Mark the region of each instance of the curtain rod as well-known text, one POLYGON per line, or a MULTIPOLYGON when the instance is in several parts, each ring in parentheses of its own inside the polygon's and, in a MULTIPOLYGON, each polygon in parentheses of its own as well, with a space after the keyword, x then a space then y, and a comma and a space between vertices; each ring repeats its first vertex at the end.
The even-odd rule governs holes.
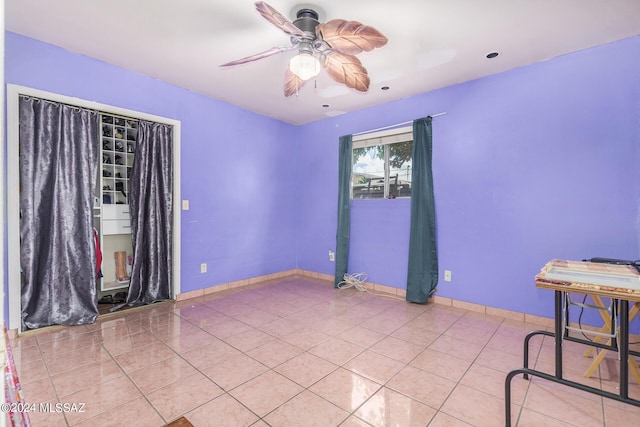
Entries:
MULTIPOLYGON (((361 132, 352 134, 352 136, 358 136, 367 134, 375 132, 389 129, 404 125, 411 123, 415 120, 409 120, 411 121, 407 121, 387 126, 374 129, 361 132)), ((443 112, 439 113, 430 115, 428 116, 433 118, 447 114, 447 112, 443 112)))

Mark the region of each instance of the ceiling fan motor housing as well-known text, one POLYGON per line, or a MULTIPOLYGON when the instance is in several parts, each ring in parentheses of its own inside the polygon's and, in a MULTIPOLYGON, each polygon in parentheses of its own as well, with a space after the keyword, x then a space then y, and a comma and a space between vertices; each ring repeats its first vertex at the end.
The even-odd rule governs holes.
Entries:
POLYGON ((317 12, 311 9, 304 8, 298 11, 296 15, 297 19, 292 23, 297 27, 308 35, 310 39, 315 39, 315 30, 319 22, 318 20, 319 16, 317 12))

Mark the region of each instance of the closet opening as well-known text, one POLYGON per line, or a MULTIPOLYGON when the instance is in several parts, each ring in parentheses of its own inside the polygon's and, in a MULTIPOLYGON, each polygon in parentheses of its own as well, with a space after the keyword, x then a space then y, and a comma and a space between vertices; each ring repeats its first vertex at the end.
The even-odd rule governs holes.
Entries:
POLYGON ((57 324, 67 325, 92 323, 97 315, 127 307, 174 299, 180 292, 180 121, 15 85, 7 85, 7 189, 9 328, 19 332, 57 324), (161 245, 149 245, 148 241, 158 241, 157 236, 166 236, 161 245), (61 119, 51 121, 52 115, 61 119))

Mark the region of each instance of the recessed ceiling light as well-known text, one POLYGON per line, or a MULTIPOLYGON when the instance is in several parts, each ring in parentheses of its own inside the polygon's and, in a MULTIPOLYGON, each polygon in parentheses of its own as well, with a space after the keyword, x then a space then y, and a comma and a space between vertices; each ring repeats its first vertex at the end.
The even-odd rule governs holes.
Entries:
POLYGON ((381 90, 385 90, 385 91, 390 89, 390 87, 388 86, 385 86, 381 87, 381 90))
POLYGON ((499 52, 494 52, 496 51, 488 53, 487 52, 486 57, 487 59, 491 59, 495 58, 499 56, 499 52))

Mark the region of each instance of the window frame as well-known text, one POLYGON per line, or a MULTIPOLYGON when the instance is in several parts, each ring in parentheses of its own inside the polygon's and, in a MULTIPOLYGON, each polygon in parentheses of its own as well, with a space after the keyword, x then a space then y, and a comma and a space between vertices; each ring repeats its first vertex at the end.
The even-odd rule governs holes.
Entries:
MULTIPOLYGON (((375 132, 356 135, 352 136, 352 157, 354 150, 363 148, 379 146, 384 146, 383 156, 384 166, 383 188, 384 189, 382 198, 386 199, 393 198, 411 198, 411 196, 398 196, 390 197, 391 178, 390 153, 390 146, 394 144, 409 142, 413 143, 413 126, 407 126, 398 128, 383 130, 375 132)), ((353 177, 355 164, 352 162, 350 192, 350 200, 370 200, 381 199, 378 197, 354 198, 354 186, 353 177)))

